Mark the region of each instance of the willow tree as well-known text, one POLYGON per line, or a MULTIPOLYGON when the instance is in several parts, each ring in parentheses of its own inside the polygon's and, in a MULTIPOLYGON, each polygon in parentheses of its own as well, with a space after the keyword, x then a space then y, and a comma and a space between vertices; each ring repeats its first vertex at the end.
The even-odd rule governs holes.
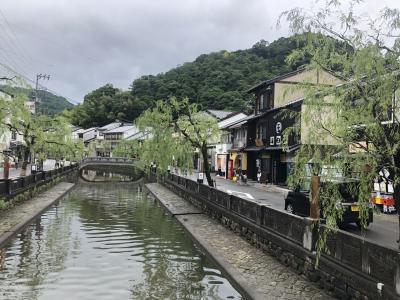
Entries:
POLYGON ((130 158, 130 159, 134 158, 138 158, 140 153, 141 143, 139 140, 121 140, 113 150, 113 153, 114 157, 119 157, 130 158))
MULTIPOLYGON (((292 180, 297 181, 303 176, 306 165, 320 166, 312 170, 320 174, 326 166, 332 166, 346 177, 357 178, 358 182, 354 191, 358 196, 361 207, 360 221, 365 227, 367 218, 367 208, 370 200, 373 180, 380 171, 393 186, 397 212, 400 207, 400 104, 398 99, 400 80, 400 13, 399 9, 383 8, 376 18, 367 18, 356 13, 362 9, 360 1, 325 1, 324 6, 313 11, 297 8, 284 12, 280 20, 285 19, 294 33, 305 33, 306 45, 303 49, 294 51, 287 59, 293 63, 305 57, 312 58, 308 68, 324 70, 342 80, 343 84, 336 86, 329 86, 301 84, 297 87, 306 90, 300 123, 304 142, 297 154, 292 180)), ((328 187, 320 198, 329 224, 334 227, 341 212, 335 204, 339 195, 328 187)), ((334 177, 329 172, 325 172, 327 177, 334 177)))
POLYGON ((140 159, 148 163, 155 162, 158 168, 162 171, 166 171, 169 166, 176 166, 182 169, 191 170, 193 165, 193 155, 195 151, 199 151, 203 161, 203 168, 209 185, 212 186, 211 172, 208 160, 208 143, 219 136, 219 132, 218 125, 215 119, 205 112, 201 112, 196 104, 190 103, 188 99, 178 100, 174 97, 165 102, 159 100, 153 109, 144 112, 137 121, 140 130, 144 131, 148 131, 150 139, 145 140, 141 148, 140 159))
POLYGON ((34 129, 30 134, 36 139, 32 149, 37 155, 40 165, 43 165, 44 160, 48 158, 54 159, 57 161, 64 159, 64 160, 75 161, 80 159, 83 157, 84 149, 84 143, 80 140, 72 140, 72 134, 71 127, 67 120, 61 116, 52 117, 44 116, 35 117, 34 129))
POLYGON ((22 137, 24 145, 22 152, 22 159, 21 176, 25 176, 30 157, 34 157, 38 158, 39 162, 43 162, 48 157, 58 159, 62 158, 73 159, 78 159, 82 156, 83 150, 83 146, 81 142, 73 141, 70 127, 66 120, 62 116, 57 117, 41 116, 32 115, 31 111, 25 106, 26 98, 17 94, 11 101, 7 102, 7 117, 1 122, 8 130, 16 133, 22 137))

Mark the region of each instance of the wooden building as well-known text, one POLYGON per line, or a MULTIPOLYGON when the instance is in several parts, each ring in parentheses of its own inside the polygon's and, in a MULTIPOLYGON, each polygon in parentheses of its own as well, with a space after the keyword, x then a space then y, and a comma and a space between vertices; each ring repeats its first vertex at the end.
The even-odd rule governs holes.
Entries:
MULTIPOLYGON (((285 184, 292 165, 293 157, 296 151, 302 142, 301 132, 306 132, 306 123, 300 122, 301 129, 298 134, 293 134, 289 137, 287 147, 284 147, 282 143, 284 130, 294 125, 297 120, 294 116, 302 111, 302 107, 305 91, 299 88, 299 83, 334 85, 342 83, 335 77, 326 71, 302 69, 262 82, 247 91, 255 96, 254 116, 248 118, 241 126, 247 130, 245 146, 240 151, 242 152, 241 156, 246 158, 246 172, 249 178, 255 180, 257 179, 257 172, 260 170, 262 174, 261 181, 265 183, 281 184, 285 184)), ((233 135, 233 145, 235 145, 235 135, 233 135)), ((239 131, 239 127, 234 130, 239 131)))

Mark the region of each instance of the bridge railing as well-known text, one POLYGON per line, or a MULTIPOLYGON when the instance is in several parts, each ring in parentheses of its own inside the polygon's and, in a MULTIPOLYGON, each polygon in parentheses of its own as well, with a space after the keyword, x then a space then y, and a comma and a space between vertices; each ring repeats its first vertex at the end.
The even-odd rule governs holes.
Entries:
POLYGON ((121 157, 87 157, 82 160, 82 163, 95 162, 117 163, 127 163, 132 164, 136 161, 133 159, 132 159, 121 157))

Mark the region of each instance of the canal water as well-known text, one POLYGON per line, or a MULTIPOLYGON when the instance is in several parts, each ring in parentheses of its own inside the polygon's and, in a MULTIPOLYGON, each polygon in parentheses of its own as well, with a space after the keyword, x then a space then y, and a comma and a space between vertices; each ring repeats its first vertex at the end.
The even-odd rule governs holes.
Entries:
POLYGON ((57 205, 51 208, 13 238, 7 246, 1 250, 0 271, 0 299, 49 299, 53 300, 72 299, 229 299, 241 299, 240 295, 222 274, 220 269, 201 252, 184 231, 159 205, 157 201, 147 198, 142 183, 82 183, 57 205))

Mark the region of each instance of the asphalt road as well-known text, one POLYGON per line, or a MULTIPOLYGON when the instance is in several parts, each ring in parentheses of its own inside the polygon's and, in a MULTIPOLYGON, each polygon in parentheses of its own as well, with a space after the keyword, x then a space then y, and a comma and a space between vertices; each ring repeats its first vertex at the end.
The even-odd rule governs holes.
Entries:
MULTIPOLYGON (((399 224, 397 215, 378 214, 374 214, 374 220, 363 233, 355 224, 350 224, 342 230, 358 235, 363 236, 367 239, 384 246, 398 249, 398 243, 396 242, 399 238, 399 224)), ((279 210, 284 210, 284 200, 285 196, 283 192, 266 191, 267 187, 266 186, 261 188, 260 184, 258 188, 253 182, 246 185, 233 182, 220 177, 214 177, 217 188, 224 191, 249 200, 255 201, 279 210)), ((197 177, 196 173, 188 176, 194 179, 198 178, 197 177)))

